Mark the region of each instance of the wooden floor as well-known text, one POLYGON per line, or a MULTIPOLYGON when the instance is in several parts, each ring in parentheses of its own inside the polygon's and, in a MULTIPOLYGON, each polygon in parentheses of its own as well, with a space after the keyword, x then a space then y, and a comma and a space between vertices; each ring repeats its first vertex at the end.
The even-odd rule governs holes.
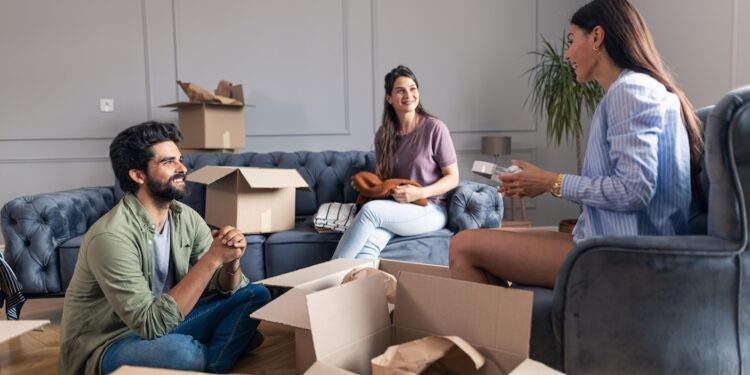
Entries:
MULTIPOLYGON (((22 320, 50 320, 51 324, 47 326, 41 331, 33 331, 4 343, 0 344, 0 375, 10 374, 23 375, 37 375, 56 374, 59 354, 60 332, 60 323, 62 311, 63 298, 50 298, 46 299, 32 299, 27 301, 22 310, 22 320)), ((243 354, 231 372, 237 373, 267 375, 290 375, 296 373, 295 364, 294 334, 293 330, 283 326, 266 322, 262 322, 259 328, 265 337, 264 345, 254 351, 243 354)), ((0 308, 0 319, 5 319, 5 310, 0 308)))

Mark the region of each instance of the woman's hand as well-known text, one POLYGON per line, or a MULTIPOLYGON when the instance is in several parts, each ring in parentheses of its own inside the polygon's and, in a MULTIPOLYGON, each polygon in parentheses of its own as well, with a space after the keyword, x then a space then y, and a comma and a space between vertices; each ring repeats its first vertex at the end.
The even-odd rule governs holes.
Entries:
POLYGON ((499 177, 503 184, 498 190, 505 196, 526 197, 535 197, 546 192, 549 192, 557 179, 558 174, 556 173, 544 170, 530 163, 520 160, 512 160, 512 164, 516 165, 522 169, 522 171, 499 177))
POLYGON ((400 185, 392 189, 391 195, 395 201, 402 203, 409 203, 424 198, 428 198, 424 194, 422 188, 411 185, 400 185))

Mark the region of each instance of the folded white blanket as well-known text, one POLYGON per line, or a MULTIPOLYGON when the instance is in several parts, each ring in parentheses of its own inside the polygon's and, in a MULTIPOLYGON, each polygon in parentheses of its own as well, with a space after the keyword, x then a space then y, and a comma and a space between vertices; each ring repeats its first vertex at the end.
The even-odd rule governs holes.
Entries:
POLYGON ((331 231, 344 233, 351 224, 356 214, 356 207, 354 203, 345 203, 332 202, 328 203, 325 203, 320 206, 314 218, 314 226, 318 232, 331 232, 331 231))

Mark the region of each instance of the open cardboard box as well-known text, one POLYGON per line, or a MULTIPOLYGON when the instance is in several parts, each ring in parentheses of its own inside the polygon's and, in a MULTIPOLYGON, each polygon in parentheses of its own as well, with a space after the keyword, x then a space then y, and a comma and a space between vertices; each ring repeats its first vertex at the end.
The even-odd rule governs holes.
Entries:
POLYGON ((284 324, 295 328, 298 372, 312 374, 371 374, 371 359, 383 353, 388 346, 405 342, 431 335, 457 335, 473 345, 488 361, 479 373, 486 374, 508 374, 517 368, 539 367, 538 374, 560 374, 528 358, 531 320, 532 296, 530 292, 450 279, 449 269, 444 267, 388 260, 370 260, 338 259, 282 275, 259 281, 262 285, 293 288, 252 314, 253 318, 284 324), (390 318, 382 281, 378 278, 372 277, 341 285, 344 275, 353 269, 368 266, 378 268, 399 278, 393 323, 390 318))
POLYGON ((300 189, 310 191, 309 187, 300 174, 294 169, 237 167, 221 166, 206 166, 189 174, 186 180, 207 185, 205 219, 208 224, 218 227, 232 225, 244 233, 268 233, 293 229, 295 222, 295 190, 300 189))
POLYGON ((183 137, 179 146, 189 149, 243 149, 246 144, 244 98, 242 85, 231 85, 224 89, 231 91, 220 93, 217 87, 217 94, 228 96, 220 98, 228 100, 221 101, 217 95, 216 100, 197 102, 192 100, 187 102, 177 102, 161 106, 175 109, 178 114, 179 127, 183 137))

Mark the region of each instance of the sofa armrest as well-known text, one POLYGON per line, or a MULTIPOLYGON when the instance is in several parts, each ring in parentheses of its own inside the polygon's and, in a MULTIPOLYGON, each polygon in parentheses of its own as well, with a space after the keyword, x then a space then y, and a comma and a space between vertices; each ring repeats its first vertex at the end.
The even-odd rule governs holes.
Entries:
POLYGON ((737 318, 741 264, 737 244, 709 236, 660 236, 594 238, 580 243, 567 256, 558 275, 553 298, 552 325, 561 348, 560 356, 566 373, 594 374, 617 373, 712 373, 721 368, 733 373, 738 366, 738 323, 737 318))
POLYGON ((84 234, 93 223, 114 206, 113 186, 84 188, 17 198, 5 204, 0 212, 0 226, 6 245, 5 256, 23 287, 23 292, 29 294, 53 294, 62 292, 59 265, 58 247, 67 240, 84 234))
POLYGON ((449 195, 448 200, 448 227, 451 231, 456 232, 468 229, 491 228, 499 227, 503 216, 503 203, 498 194, 496 188, 488 185, 467 181, 461 181, 458 187, 453 190, 449 195))

